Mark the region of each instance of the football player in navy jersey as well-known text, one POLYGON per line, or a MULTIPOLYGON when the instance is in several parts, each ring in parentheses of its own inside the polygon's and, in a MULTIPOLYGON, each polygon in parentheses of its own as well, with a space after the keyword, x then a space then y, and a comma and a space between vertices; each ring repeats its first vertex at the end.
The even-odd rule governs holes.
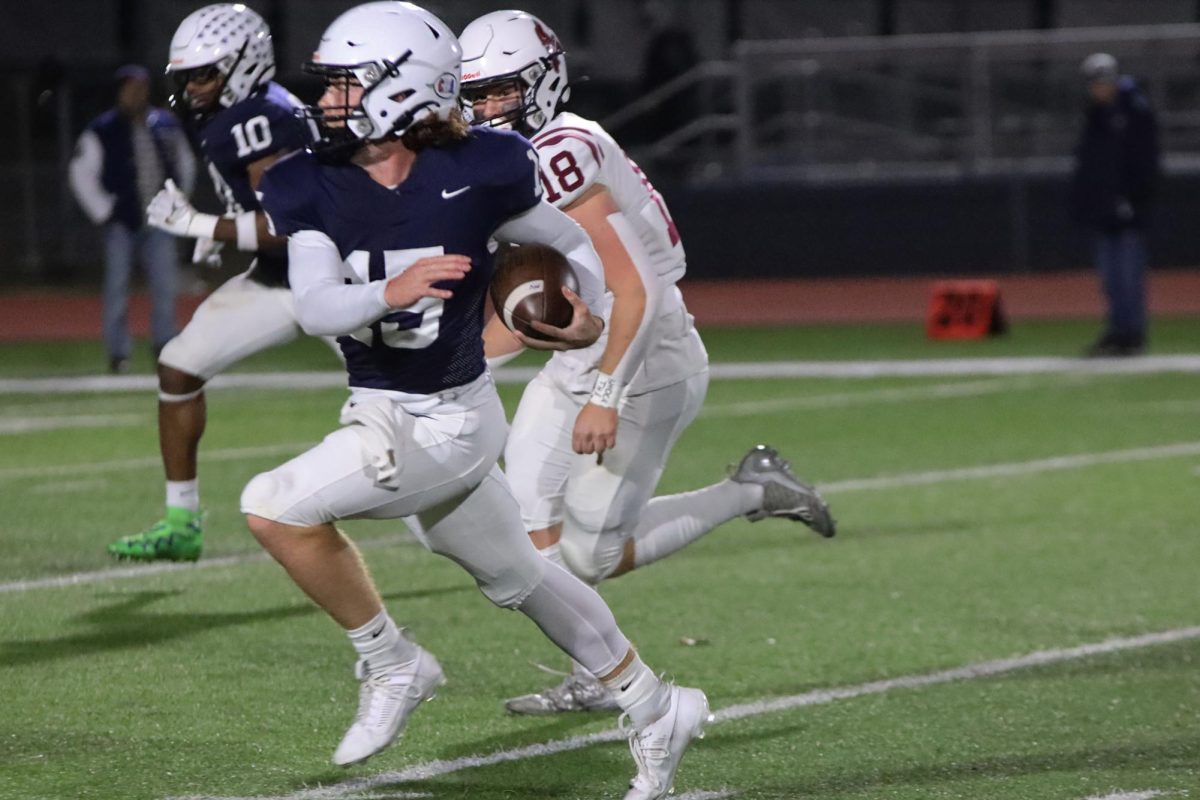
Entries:
POLYGON ((306 146, 312 139, 311 128, 296 118, 299 101, 271 79, 275 70, 270 31, 260 15, 241 4, 216 4, 199 9, 183 19, 172 39, 167 72, 175 90, 171 101, 200 146, 219 197, 226 204, 223 217, 197 212, 170 180, 147 208, 147 223, 175 235, 196 238, 195 262, 210 260, 225 243, 256 255, 250 270, 226 282, 201 304, 189 324, 163 348, 158 358, 160 444, 166 476, 166 512, 163 518, 141 533, 124 537, 108 546, 112 556, 138 560, 196 560, 202 549, 202 518, 197 476, 197 450, 206 422, 204 383, 232 364, 265 349, 294 339, 300 333, 287 283, 286 241, 269 233, 254 192, 264 170, 283 155, 306 146))
POLYGON ((360 763, 392 743, 419 702, 432 696, 444 677, 436 658, 403 634, 387 612, 355 546, 333 524, 347 518, 394 519, 414 515, 425 546, 465 567, 491 602, 527 614, 549 638, 599 677, 631 721, 630 742, 639 768, 627 798, 664 798, 684 751, 710 716, 703 691, 665 684, 640 660, 598 593, 568 572, 540 557, 524 532, 517 504, 497 466, 507 423, 482 352, 483 303, 493 267, 487 242, 545 243, 566 254, 579 276, 579 297, 567 292, 576 315, 551 346, 580 348, 597 341, 603 324, 588 310, 603 294, 601 265, 583 229, 542 199, 533 149, 516 133, 467 127, 458 109, 462 51, 449 28, 416 5, 388 1, 357 6, 336 19, 326 31, 308 69, 326 77, 327 89, 311 113, 322 133, 311 152, 296 153, 269 170, 259 187, 274 232, 288 237, 289 273, 299 321, 308 333, 340 335, 351 389, 338 429, 309 451, 248 483, 241 504, 252 533, 306 593, 344 628, 359 657, 356 672, 361 684, 358 714, 333 755, 336 764, 360 763))

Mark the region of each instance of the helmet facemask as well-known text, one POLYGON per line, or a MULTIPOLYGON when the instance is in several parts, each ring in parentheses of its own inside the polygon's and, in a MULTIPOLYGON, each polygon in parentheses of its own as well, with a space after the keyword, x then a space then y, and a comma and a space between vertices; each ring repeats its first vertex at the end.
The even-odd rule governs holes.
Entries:
POLYGON ((368 2, 344 12, 325 31, 305 71, 324 77, 328 88, 320 103, 304 108, 300 115, 316 124, 319 136, 311 150, 322 158, 343 161, 354 155, 364 144, 401 139, 414 125, 428 118, 446 120, 460 107, 461 47, 451 31, 434 15, 407 2, 368 2))
MULTIPOLYGON (((400 67, 413 56, 410 49, 394 61, 372 62, 346 66, 309 62, 304 67, 305 72, 325 78, 327 88, 341 82, 343 105, 311 105, 303 107, 298 113, 300 117, 316 124, 320 136, 311 149, 325 161, 345 162, 368 142, 396 139, 412 126, 419 116, 436 105, 431 100, 406 109, 391 119, 388 128, 381 127, 368 111, 378 92, 385 90, 390 81, 385 79, 400 77, 400 67), (349 102, 350 89, 355 86, 365 87, 355 104, 349 102)), ((415 92, 406 88, 382 100, 394 104, 401 104, 415 92)), ((376 112, 382 119, 389 116, 389 109, 381 109, 376 112)))
POLYGON ((213 114, 220 108, 219 97, 225 81, 225 76, 215 64, 168 72, 168 82, 170 93, 168 101, 173 111, 182 118, 197 121, 201 120, 213 114), (221 82, 212 96, 210 101, 203 106, 197 106, 192 97, 187 90, 187 86, 194 81, 204 83, 215 81, 221 82))
POLYGON ((536 61, 516 72, 464 84, 462 91, 464 102, 472 107, 472 124, 515 130, 525 136, 531 136, 541 129, 557 113, 559 105, 566 100, 569 93, 564 91, 559 102, 552 109, 542 108, 537 101, 543 84, 547 80, 561 80, 558 70, 549 69, 554 60, 562 57, 562 52, 558 51, 536 61), (516 88, 520 94, 520 98, 512 107, 504 109, 499 113, 487 118, 474 109, 475 102, 484 102, 488 97, 503 93, 510 88, 516 88))
POLYGON ((485 100, 492 94, 492 103, 484 103, 493 107, 501 84, 515 82, 522 92, 522 104, 516 109, 509 107, 506 96, 503 112, 488 118, 486 108, 480 108, 473 121, 477 124, 512 128, 528 137, 538 133, 554 119, 568 100, 570 91, 564 47, 554 32, 537 18, 523 11, 502 10, 485 14, 470 23, 462 32, 464 94, 485 100))
POLYGON ((167 74, 171 89, 171 106, 188 122, 202 122, 224 108, 231 108, 261 90, 274 77, 275 67, 269 27, 259 15, 242 5, 216 4, 198 9, 181 22, 172 39, 167 74), (188 82, 209 82, 216 79, 220 81, 202 107, 195 104, 187 91, 188 82))

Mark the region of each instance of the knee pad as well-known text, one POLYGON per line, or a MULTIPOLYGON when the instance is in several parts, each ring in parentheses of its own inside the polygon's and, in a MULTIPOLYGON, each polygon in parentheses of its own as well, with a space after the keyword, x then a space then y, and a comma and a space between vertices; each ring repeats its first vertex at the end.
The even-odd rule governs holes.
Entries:
POLYGON ((560 543, 562 557, 564 563, 576 577, 588 584, 595 585, 603 580, 613 573, 620 562, 619 558, 598 559, 591 548, 573 543, 569 543, 565 537, 560 543))
POLYGON ((463 497, 449 499, 444 503, 449 513, 438 513, 439 509, 430 509, 422 513, 422 525, 430 525, 423 534, 430 551, 455 561, 471 575, 482 592, 492 603, 503 608, 518 608, 542 582, 547 564, 530 542, 521 524, 518 509, 498 467, 492 466, 487 476, 463 497))
POLYGON ((240 510, 246 514, 250 514, 267 519, 277 521, 280 514, 278 507, 279 487, 276 471, 258 474, 247 483, 241 495, 240 502, 240 510))
POLYGON ((525 565, 503 569, 486 578, 476 578, 476 582, 480 590, 492 603, 501 608, 515 609, 521 606, 529 595, 541 584, 544 576, 545 560, 536 555, 537 570, 525 565))
POLYGON ((568 509, 559 544, 563 561, 573 574, 585 582, 594 585, 610 576, 619 566, 624 550, 624 537, 618 532, 594 532, 583 529, 568 509))
POLYGON ((584 471, 573 474, 568 484, 565 499, 565 510, 560 547, 564 562, 577 577, 586 582, 594 584, 611 575, 620 563, 624 548, 621 490, 625 479, 600 465, 591 465, 584 471))
POLYGON ((181 335, 176 335, 163 346, 158 356, 158 362, 164 365, 182 372, 191 373, 187 368, 180 366, 188 363, 186 344, 181 341, 181 335))

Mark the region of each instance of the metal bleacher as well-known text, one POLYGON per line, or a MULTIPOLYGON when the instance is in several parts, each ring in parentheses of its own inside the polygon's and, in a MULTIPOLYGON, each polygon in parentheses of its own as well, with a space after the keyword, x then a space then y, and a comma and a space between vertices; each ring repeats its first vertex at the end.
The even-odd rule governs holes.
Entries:
POLYGON ((1144 86, 1158 117, 1168 172, 1200 172, 1200 23, 1118 27, 744 41, 734 44, 729 59, 705 62, 603 120, 616 137, 670 103, 684 109, 672 131, 632 151, 648 170, 668 166, 693 183, 723 180, 838 182, 1008 174, 1060 174, 1068 170, 1084 101, 1084 84, 1078 66, 1087 53, 1109 51, 1144 86))

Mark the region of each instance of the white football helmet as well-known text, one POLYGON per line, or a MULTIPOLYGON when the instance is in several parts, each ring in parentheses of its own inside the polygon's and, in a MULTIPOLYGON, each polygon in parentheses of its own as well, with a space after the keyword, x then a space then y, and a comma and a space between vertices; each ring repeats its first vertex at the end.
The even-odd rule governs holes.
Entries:
POLYGON ((489 118, 474 118, 474 123, 500 127, 513 126, 526 135, 536 133, 552 120, 569 97, 565 52, 558 38, 551 29, 535 16, 523 11, 508 10, 489 13, 471 22, 462 32, 463 62, 463 95, 466 102, 483 97, 506 84, 516 82, 523 93, 520 106, 489 118))
POLYGON ((409 2, 386 0, 359 5, 342 14, 328 27, 305 70, 325 77, 327 81, 355 79, 365 88, 357 107, 327 108, 308 106, 303 113, 317 122, 321 135, 313 149, 331 154, 353 150, 364 142, 398 137, 420 120, 430 117, 446 119, 460 106, 461 48, 452 31, 437 16, 409 2))
POLYGON ((261 16, 244 5, 224 3, 206 6, 188 15, 181 23, 172 38, 166 72, 172 85, 171 105, 184 109, 189 109, 201 116, 217 111, 217 105, 228 108, 244 100, 275 75, 275 64, 270 30, 261 16), (207 108, 195 108, 185 94, 188 80, 206 71, 221 77, 222 84, 214 106, 207 108))

